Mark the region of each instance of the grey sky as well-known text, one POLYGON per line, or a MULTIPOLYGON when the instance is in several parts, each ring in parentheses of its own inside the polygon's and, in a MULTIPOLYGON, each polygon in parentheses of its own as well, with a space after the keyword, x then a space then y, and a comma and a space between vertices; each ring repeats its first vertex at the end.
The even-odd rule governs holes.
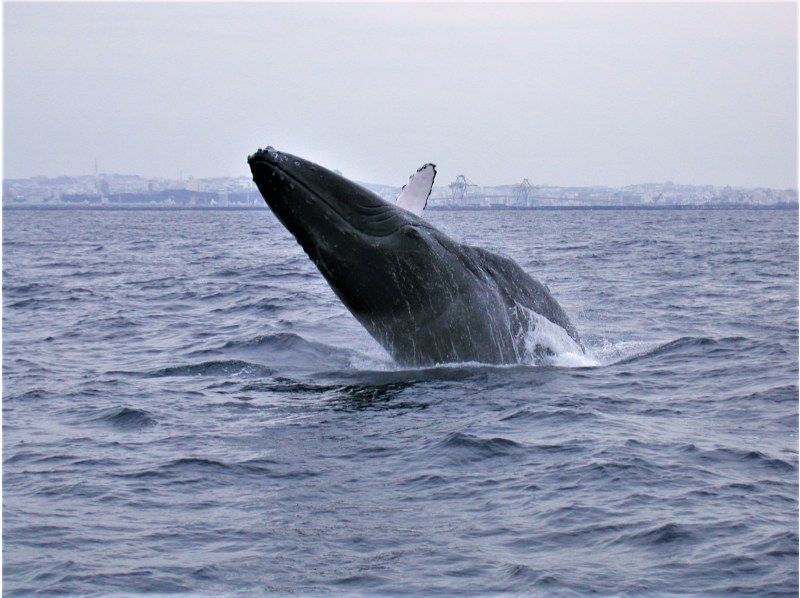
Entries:
POLYGON ((268 144, 307 157, 359 180, 400 185, 424 161, 438 163, 440 184, 462 172, 479 184, 513 183, 527 176, 535 183, 620 185, 648 180, 795 188, 797 175, 797 17, 795 4, 518 4, 500 5, 342 4, 5 4, 4 12, 4 177, 92 173, 96 156, 102 171, 173 177, 178 171, 198 177, 247 174, 245 155, 268 144))

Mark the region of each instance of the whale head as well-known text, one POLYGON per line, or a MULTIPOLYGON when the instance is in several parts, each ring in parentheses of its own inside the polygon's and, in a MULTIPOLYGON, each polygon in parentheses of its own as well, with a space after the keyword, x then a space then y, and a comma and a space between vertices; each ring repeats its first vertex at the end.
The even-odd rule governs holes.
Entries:
POLYGON ((417 309, 415 302, 424 301, 429 305, 434 297, 441 297, 441 293, 426 296, 425 287, 437 283, 437 278, 431 276, 431 267, 447 258, 448 249, 455 250, 457 245, 445 235, 414 214, 382 199, 376 194, 332 171, 306 160, 268 147, 248 157, 248 162, 256 185, 273 213, 295 238, 348 309, 370 329, 369 323, 382 315, 417 309))

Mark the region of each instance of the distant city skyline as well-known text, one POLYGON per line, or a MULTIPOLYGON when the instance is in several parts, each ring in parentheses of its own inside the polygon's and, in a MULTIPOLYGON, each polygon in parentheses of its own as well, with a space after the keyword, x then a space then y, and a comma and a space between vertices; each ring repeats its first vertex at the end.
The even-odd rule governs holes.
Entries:
POLYGON ((513 184, 523 179, 559 186, 618 186, 669 180, 686 184, 785 189, 797 187, 797 4, 790 2, 763 4, 626 3, 622 4, 251 4, 4 3, 4 178, 93 174, 95 157, 101 170, 165 178, 247 176, 246 155, 268 144, 339 170, 355 180, 401 186, 421 163, 435 161, 443 184, 462 174, 483 185, 513 184))
MULTIPOLYGON (((21 177, 3 177, 3 181, 21 181, 42 178, 46 179, 97 177, 101 179, 109 177, 137 177, 143 180, 181 182, 186 183, 192 180, 203 181, 210 181, 230 179, 243 179, 252 180, 250 172, 231 175, 207 176, 191 173, 185 173, 178 170, 174 176, 161 176, 130 172, 106 172, 99 168, 96 172, 45 174, 37 174, 21 177)), ((581 187, 592 188, 596 187, 619 188, 647 185, 669 185, 699 187, 728 187, 753 189, 760 188, 780 190, 789 189, 797 191, 799 186, 795 184, 784 187, 779 187, 763 185, 754 186, 706 183, 691 183, 683 181, 667 179, 662 181, 632 181, 625 183, 613 185, 588 183, 580 185, 554 184, 547 181, 530 181, 528 177, 523 176, 511 181, 507 181, 490 184, 474 183, 480 187, 500 187, 518 184, 523 180, 527 180, 535 186, 558 187, 581 187)), ((400 189, 407 181, 408 177, 400 181, 371 181, 359 180, 351 177, 345 172, 337 171, 346 177, 357 182, 375 186, 390 187, 400 189)), ((446 187, 454 181, 445 181, 438 173, 433 188, 446 187)))
MULTIPOLYGON (((797 207, 798 193, 796 189, 750 188, 682 185, 671 182, 635 184, 621 187, 591 186, 574 187, 532 184, 527 178, 515 184, 485 186, 477 184, 460 175, 455 181, 436 184, 429 197, 429 206, 455 209, 481 207, 522 208, 572 207, 665 207, 674 206, 697 207, 710 206, 797 207)), ((141 177, 137 175, 100 174, 75 177, 8 179, 3 181, 3 207, 129 207, 251 207, 264 206, 261 195, 249 176, 213 178, 190 178, 183 180, 141 177)), ((373 191, 389 202, 395 201, 400 191, 400 185, 378 184, 360 181, 361 185, 373 191)))

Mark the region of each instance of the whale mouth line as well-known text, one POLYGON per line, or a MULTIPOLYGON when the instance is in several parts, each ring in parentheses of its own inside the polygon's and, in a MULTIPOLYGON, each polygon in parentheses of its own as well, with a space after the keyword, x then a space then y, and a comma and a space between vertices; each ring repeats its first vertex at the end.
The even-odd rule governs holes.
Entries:
MULTIPOLYGON (((377 234, 365 231, 354 226, 339 210, 316 191, 303 181, 295 176, 290 172, 284 169, 278 164, 268 161, 261 154, 251 157, 251 163, 262 163, 284 175, 317 200, 321 202, 341 220, 350 230, 366 237, 381 238, 389 237, 399 231, 404 225, 404 223, 392 230, 384 234, 377 234)), ((377 216, 385 215, 388 209, 377 214, 377 216)), ((366 219, 374 216, 373 215, 363 217, 366 219)), ((380 221, 381 222, 388 220, 388 218, 380 221)), ((391 208, 390 203, 387 208, 391 208)))

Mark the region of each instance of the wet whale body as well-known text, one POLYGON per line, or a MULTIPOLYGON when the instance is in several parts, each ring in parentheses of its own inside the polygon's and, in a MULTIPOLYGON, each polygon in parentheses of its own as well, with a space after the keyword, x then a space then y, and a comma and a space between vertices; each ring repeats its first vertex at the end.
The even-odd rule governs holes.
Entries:
POLYGON ((578 332, 548 289, 507 257, 456 242, 416 214, 384 199, 339 175, 309 161, 268 147, 248 157, 253 179, 274 215, 293 235, 348 310, 398 363, 412 367, 458 362, 477 362, 493 364, 529 363, 552 353, 553 345, 566 342, 583 352, 578 332))

